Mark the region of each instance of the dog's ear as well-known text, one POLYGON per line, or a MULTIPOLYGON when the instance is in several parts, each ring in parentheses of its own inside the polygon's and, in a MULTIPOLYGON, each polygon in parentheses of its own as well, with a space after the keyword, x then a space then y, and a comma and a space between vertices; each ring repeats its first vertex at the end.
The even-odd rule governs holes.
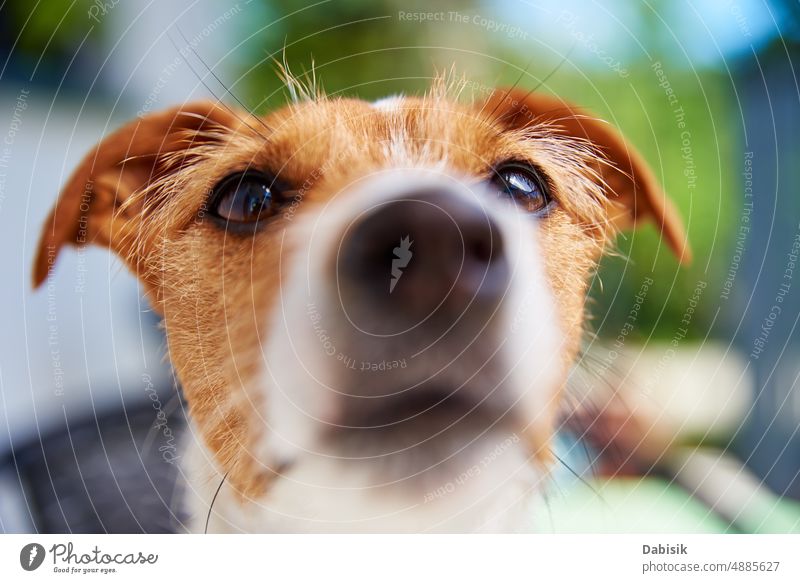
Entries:
POLYGON ((489 112, 508 126, 518 128, 540 124, 546 124, 568 135, 587 141, 592 144, 598 154, 605 158, 605 163, 597 164, 594 169, 602 178, 609 192, 611 223, 619 228, 627 228, 645 220, 651 220, 660 231, 667 244, 681 262, 687 263, 692 259, 683 224, 676 209, 660 187, 657 180, 641 155, 612 126, 571 104, 553 96, 517 89, 507 90, 499 89, 494 92, 487 101, 481 104, 482 111, 489 112))
POLYGON ((66 183, 43 228, 33 269, 33 283, 35 288, 43 283, 61 248, 66 244, 78 245, 95 244, 108 247, 129 262, 132 258, 129 248, 135 240, 143 208, 142 202, 129 199, 175 165, 174 156, 182 150, 209 140, 210 134, 221 127, 234 128, 240 123, 236 115, 221 104, 210 102, 196 102, 145 116, 129 123, 106 137, 85 157, 66 183), (168 159, 172 165, 165 164, 168 159))

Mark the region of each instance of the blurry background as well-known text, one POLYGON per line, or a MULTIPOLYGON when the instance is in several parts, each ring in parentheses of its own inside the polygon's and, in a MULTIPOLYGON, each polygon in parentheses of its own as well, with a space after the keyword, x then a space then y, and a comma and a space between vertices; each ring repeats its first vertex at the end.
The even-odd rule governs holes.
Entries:
POLYGON ((92 145, 126 119, 198 97, 212 96, 262 112, 286 101, 274 62, 285 60, 296 74, 312 70, 327 92, 373 99, 398 92, 423 93, 436 71, 454 70, 465 78, 465 99, 516 82, 570 99, 616 125, 644 155, 685 217, 695 261, 680 268, 650 227, 623 235, 593 281, 591 326, 596 335, 587 339, 586 355, 571 382, 570 414, 613 410, 621 427, 635 414, 661 441, 631 456, 601 431, 563 438, 564 459, 590 483, 575 482, 552 501, 550 531, 800 531, 800 340, 795 330, 800 314, 800 273, 794 273, 800 239, 800 93, 794 64, 800 53, 800 5, 792 0, 644 1, 539 0, 535 1, 297 0, 186 1, 62 0, 32 3, 15 0, 0 6, 0 292, 2 299, 0 350, 0 530, 142 530, 157 515, 157 530, 175 530, 181 521, 173 503, 174 466, 144 451, 165 451, 182 426, 183 408, 170 371, 163 362, 163 339, 133 280, 107 253, 94 249, 64 252, 51 279, 38 293, 30 289, 30 265, 42 220, 69 172, 92 145), (155 479, 142 490, 125 491, 144 466, 155 479), (142 516, 128 503, 133 495, 151 506, 142 516), (102 490, 113 521, 93 506, 102 490), (155 415, 160 409, 168 413, 166 426, 155 415))

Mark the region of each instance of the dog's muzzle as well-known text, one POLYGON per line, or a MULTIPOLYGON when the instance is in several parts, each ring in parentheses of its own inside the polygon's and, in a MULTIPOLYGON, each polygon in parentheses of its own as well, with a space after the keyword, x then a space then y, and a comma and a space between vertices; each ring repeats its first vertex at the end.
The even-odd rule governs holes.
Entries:
POLYGON ((293 450, 331 449, 335 455, 409 457, 426 467, 490 432, 525 435, 533 427, 549 423, 549 400, 559 381, 561 340, 538 246, 536 221, 472 181, 432 171, 411 169, 378 173, 348 185, 324 205, 310 208, 300 224, 289 227, 294 252, 287 257, 292 267, 282 287, 280 308, 274 315, 266 353, 270 387, 270 425, 293 450))

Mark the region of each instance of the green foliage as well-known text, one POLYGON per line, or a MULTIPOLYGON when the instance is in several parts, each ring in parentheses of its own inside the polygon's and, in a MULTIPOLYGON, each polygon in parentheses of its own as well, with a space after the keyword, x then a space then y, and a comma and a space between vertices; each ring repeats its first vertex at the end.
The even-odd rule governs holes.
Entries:
POLYGON ((250 23, 241 50, 246 56, 238 72, 245 94, 258 110, 265 110, 285 102, 285 91, 276 74, 277 61, 285 61, 295 75, 301 76, 312 69, 328 94, 356 95, 365 99, 373 99, 397 93, 422 92, 427 88, 438 67, 444 68, 451 64, 440 58, 442 40, 439 35, 445 27, 439 22, 421 22, 404 19, 400 14, 470 9, 475 3, 470 0, 436 2, 436 7, 421 0, 336 1, 322 4, 309 1, 299 3, 293 0, 273 0, 262 3, 263 23, 250 23))
POLYGON ((699 281, 707 283, 691 321, 687 336, 694 337, 710 329, 719 304, 720 285, 727 270, 743 197, 737 191, 744 162, 735 123, 729 122, 738 115, 730 98, 730 79, 713 71, 694 72, 671 68, 666 63, 663 68, 679 102, 671 105, 653 70, 646 66, 631 68, 629 77, 623 80, 611 75, 592 75, 589 81, 564 75, 553 81, 553 91, 577 101, 616 126, 645 157, 659 178, 668 196, 675 202, 686 225, 694 259, 690 266, 679 266, 652 226, 621 234, 617 246, 620 257, 609 256, 603 262, 592 294, 596 304, 593 310, 600 333, 613 337, 617 335, 645 278, 654 279, 636 323, 638 333, 669 340, 677 333, 699 281), (675 109, 683 108, 685 127, 680 129, 675 109))
POLYGON ((46 66, 48 61, 58 56, 72 56, 79 46, 84 36, 96 22, 89 17, 89 9, 95 4, 94 0, 49 0, 41 3, 27 2, 9 2, 5 4, 2 16, 8 19, 9 29, 19 34, 14 50, 27 56, 32 59, 41 60, 46 66))

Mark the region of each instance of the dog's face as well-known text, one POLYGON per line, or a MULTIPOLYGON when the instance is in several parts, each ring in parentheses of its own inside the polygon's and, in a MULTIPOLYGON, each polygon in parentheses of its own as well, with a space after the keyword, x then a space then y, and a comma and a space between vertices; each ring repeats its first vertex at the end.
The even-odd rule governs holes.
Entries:
POLYGON ((500 527, 543 475, 558 411, 558 397, 579 348, 588 280, 614 229, 644 218, 653 218, 677 253, 685 255, 681 226, 638 155, 610 128, 554 98, 498 90, 485 102, 461 105, 439 89, 422 98, 395 98, 372 104, 355 100, 307 99, 259 119, 210 102, 194 104, 135 121, 104 140, 73 175, 46 225, 35 277, 40 284, 63 243, 100 243, 114 249, 140 278, 165 322, 171 360, 181 381, 196 428, 243 512, 236 526, 255 529, 349 530, 500 527))

